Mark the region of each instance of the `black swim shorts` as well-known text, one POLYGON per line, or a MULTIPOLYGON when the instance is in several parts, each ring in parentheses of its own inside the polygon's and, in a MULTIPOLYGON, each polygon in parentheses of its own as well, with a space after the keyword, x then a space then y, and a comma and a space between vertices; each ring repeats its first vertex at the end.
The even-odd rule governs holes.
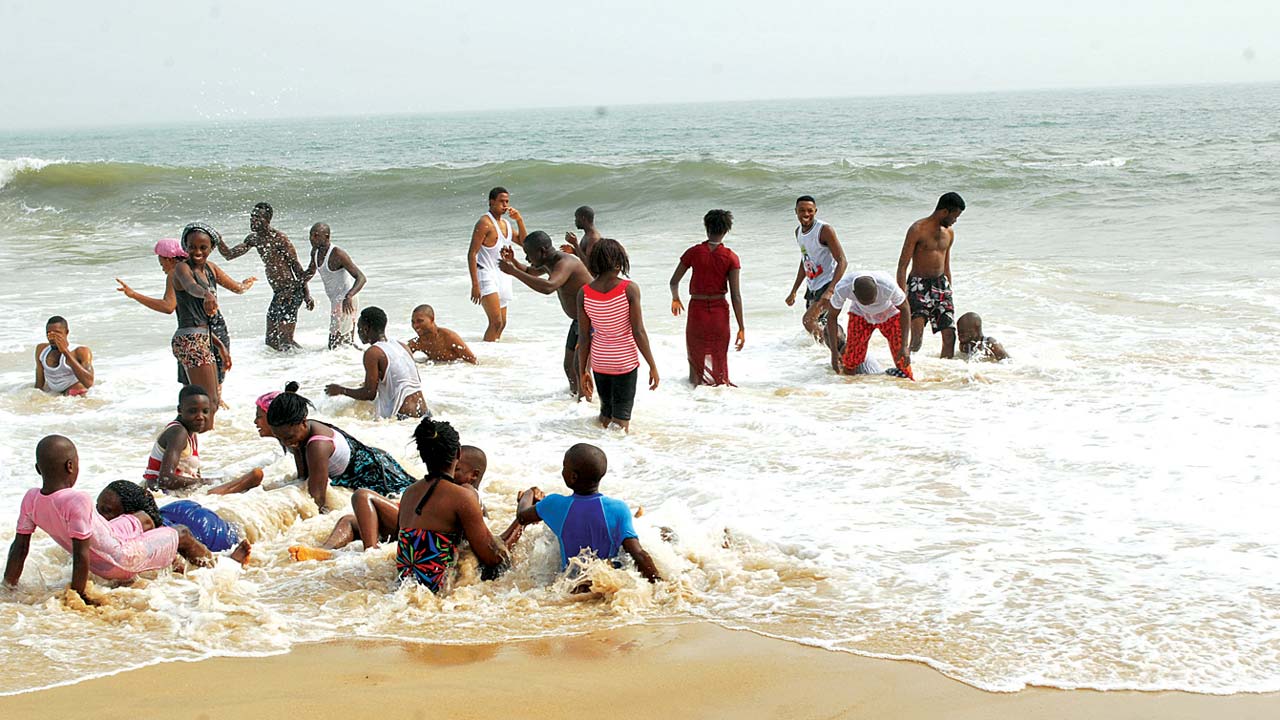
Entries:
POLYGON ((924 318, 929 319, 933 334, 954 327, 954 306, 949 279, 944 275, 931 278, 913 276, 908 278, 907 291, 912 318, 924 318))
POLYGON ((575 318, 569 327, 568 333, 566 339, 565 350, 576 350, 579 337, 579 327, 578 322, 575 318))
POLYGON ((277 290, 271 300, 267 313, 267 320, 285 324, 297 324, 298 311, 304 300, 304 292, 301 285, 294 285, 277 290))
MULTIPOLYGON (((815 303, 819 301, 824 293, 830 288, 832 283, 828 283, 815 290, 808 289, 807 287, 804 295, 806 311, 815 303)), ((829 307, 824 309, 818 314, 817 321, 819 327, 825 327, 830 309, 829 307)))
POLYGON ((621 375, 610 375, 593 372, 597 395, 600 402, 600 415, 604 418, 610 418, 614 420, 630 421, 636 392, 638 373, 638 367, 628 373, 621 375))

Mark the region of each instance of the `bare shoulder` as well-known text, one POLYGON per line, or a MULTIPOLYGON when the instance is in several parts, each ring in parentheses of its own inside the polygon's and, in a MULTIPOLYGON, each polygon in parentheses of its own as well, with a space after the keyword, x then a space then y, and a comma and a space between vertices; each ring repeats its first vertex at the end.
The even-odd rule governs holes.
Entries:
POLYGON ((376 361, 387 358, 385 352, 375 344, 367 348, 364 353, 364 357, 366 361, 371 359, 376 361))
POLYGON ((79 361, 83 363, 92 359, 92 352, 90 348, 83 345, 75 349, 74 354, 79 361))
POLYGON ((44 342, 37 345, 35 349, 35 354, 37 359, 43 351, 50 346, 50 343, 44 342))

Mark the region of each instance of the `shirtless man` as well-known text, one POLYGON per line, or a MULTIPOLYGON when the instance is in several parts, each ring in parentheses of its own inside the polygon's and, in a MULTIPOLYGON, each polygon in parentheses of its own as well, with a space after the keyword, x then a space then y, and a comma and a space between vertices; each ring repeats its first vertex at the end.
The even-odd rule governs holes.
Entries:
POLYGON ((334 349, 341 344, 354 344, 356 317, 358 310, 356 296, 366 284, 366 277, 346 251, 333 245, 330 238, 331 232, 327 223, 315 223, 310 230, 309 237, 311 248, 309 265, 304 274, 304 282, 309 283, 316 273, 320 274, 331 308, 328 348, 334 349))
POLYGON ((590 207, 585 205, 576 209, 574 217, 576 228, 583 231, 583 236, 580 241, 573 232, 567 232, 565 238, 566 244, 561 246, 561 252, 574 254, 585 265, 589 256, 590 249, 594 243, 602 237, 601 233, 594 226, 594 210, 590 207))
POLYGON ((593 277, 584 264, 576 255, 554 248, 551 238, 543 231, 535 231, 526 238, 524 246, 528 267, 515 260, 513 251, 504 252, 499 264, 501 271, 514 277, 533 290, 543 294, 557 293, 563 311, 571 320, 566 341, 563 367, 569 382, 570 392, 579 398, 578 379, 580 374, 577 364, 578 327, 577 316, 577 297, 581 288, 592 281, 593 277))
POLYGON ((217 248, 226 260, 233 260, 247 253, 251 248, 257 250, 264 264, 268 281, 274 293, 267 314, 265 343, 271 348, 282 351, 300 348, 294 340, 298 308, 305 302, 309 311, 315 308, 306 283, 305 272, 299 261, 295 248, 285 234, 269 225, 274 211, 269 204, 260 201, 250 214, 250 233, 238 246, 230 247, 219 237, 217 248))
POLYGON ((420 376, 411 354, 403 343, 386 339, 387 316, 384 311, 373 305, 361 311, 356 327, 361 342, 369 346, 364 352, 363 361, 365 375, 361 387, 349 388, 336 383, 329 383, 324 390, 328 396, 344 396, 363 401, 374 401, 376 417, 401 419, 416 417, 430 416, 421 388, 420 376))
POLYGON ((521 214, 510 206, 510 195, 504 187, 496 187, 490 190, 488 197, 489 211, 476 222, 467 255, 468 268, 471 281, 470 301, 483 306, 488 322, 483 341, 490 342, 499 340, 506 325, 507 308, 512 288, 511 279, 499 272, 498 265, 501 251, 514 245, 522 245, 527 233, 521 214), (501 218, 505 213, 514 221, 519 229, 513 230, 510 221, 501 218))
POLYGON ((914 352, 920 350, 925 321, 929 320, 933 333, 942 333, 942 358, 953 358, 955 348, 954 308, 951 283, 950 255, 955 233, 951 228, 965 208, 965 203, 958 193, 948 192, 941 196, 933 214, 914 223, 907 232, 897 269, 897 284, 908 294, 911 310, 911 337, 910 350, 914 352))
POLYGON ((956 323, 960 354, 968 361, 979 361, 1000 362, 1009 358, 1008 353, 994 337, 985 336, 982 325, 982 319, 977 313, 969 312, 960 316, 956 323))
POLYGON ((35 354, 36 364, 35 387, 48 393, 75 396, 85 395, 94 382, 94 371, 92 361, 92 352, 85 346, 70 346, 68 338, 69 327, 66 319, 60 316, 52 316, 46 323, 46 342, 38 344, 35 354))
POLYGON ((415 338, 406 345, 411 352, 422 352, 430 362, 448 363, 460 360, 472 364, 478 364, 475 356, 459 335, 450 329, 440 327, 436 324, 434 310, 430 305, 422 304, 414 309, 411 318, 411 324, 416 334, 415 338))
MULTIPOLYGON (((823 332, 830 312, 828 304, 832 296, 834 287, 844 275, 847 265, 845 254, 833 226, 816 218, 817 210, 816 200, 812 196, 804 195, 797 199, 794 211, 799 222, 794 234, 802 255, 793 286, 785 301, 788 306, 792 306, 802 283, 807 282, 805 294, 806 311, 802 318, 803 327, 818 340, 823 340, 823 332)), ((844 332, 837 324, 836 331, 840 347, 844 345, 844 332)))

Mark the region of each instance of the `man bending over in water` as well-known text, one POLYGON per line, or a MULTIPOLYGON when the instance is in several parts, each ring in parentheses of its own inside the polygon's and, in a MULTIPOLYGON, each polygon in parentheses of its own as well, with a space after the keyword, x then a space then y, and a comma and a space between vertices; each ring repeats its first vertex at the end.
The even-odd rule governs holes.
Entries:
POLYGON ((908 294, 911 310, 911 339, 910 350, 914 352, 920 350, 925 321, 929 320, 933 332, 942 334, 942 358, 953 358, 955 345, 954 308, 951 283, 950 253, 954 240, 953 225, 965 209, 965 203, 957 193, 949 192, 941 196, 933 214, 915 222, 908 230, 897 268, 897 284, 908 294))
POLYGON ((831 365, 837 374, 859 374, 856 369, 864 362, 870 337, 876 329, 885 337, 893 354, 896 368, 886 373, 914 380, 910 365, 910 352, 907 346, 910 326, 909 319, 910 311, 905 294, 895 285, 892 277, 882 271, 848 273, 835 286, 829 302, 831 311, 825 331, 828 346, 831 351, 831 365), (847 339, 842 353, 838 343, 837 329, 838 317, 846 302, 850 304, 847 339))
POLYGON ((998 362, 1008 359, 1009 355, 998 341, 994 337, 984 336, 981 317, 977 313, 969 312, 961 316, 957 321, 956 326, 961 354, 967 361, 983 361, 998 362))
POLYGON ((309 311, 315 308, 307 286, 304 268, 300 264, 295 248, 285 234, 269 225, 274 212, 269 204, 260 201, 254 208, 250 217, 251 232, 238 246, 230 247, 219 237, 217 247, 224 258, 233 260, 247 253, 251 248, 257 250, 264 264, 268 281, 274 293, 267 314, 265 343, 271 348, 282 351, 300 348, 294 340, 298 309, 305 302, 309 311))
POLYGON ((38 345, 35 352, 36 364, 35 387, 48 393, 75 396, 85 395, 94 382, 95 377, 91 350, 86 346, 71 346, 68 339, 69 328, 66 319, 60 316, 52 316, 46 323, 46 342, 38 345))
POLYGON ((357 400, 374 401, 377 417, 403 419, 409 417, 421 417, 430 415, 421 391, 421 383, 417 368, 408 349, 401 342, 388 340, 385 334, 387 319, 385 312, 374 305, 362 311, 356 327, 361 342, 370 346, 364 351, 363 362, 365 377, 359 388, 348 388, 333 382, 325 387, 326 394, 330 396, 343 395, 357 400))
POLYGON ((446 363, 460 360, 472 364, 477 364, 475 356, 459 335, 450 329, 441 327, 436 324, 434 310, 430 305, 422 304, 414 309, 411 318, 411 324, 416 334, 415 338, 406 345, 411 352, 422 352, 430 362, 446 363))
POLYGON ((582 287, 592 281, 593 277, 581 260, 574 255, 555 249, 549 236, 541 231, 535 231, 526 238, 524 246, 528 267, 515 260, 513 251, 504 252, 499 265, 501 271, 514 277, 530 288, 542 294, 556 292, 563 311, 571 320, 566 339, 563 367, 569 382, 570 392, 579 397, 578 378, 581 374, 577 366, 578 323, 577 318, 577 296, 582 287))
POLYGON ((573 254, 585 264, 588 260, 590 251, 595 242, 599 240, 602 236, 594 224, 594 211, 591 207, 583 205, 575 210, 575 227, 583 232, 583 236, 580 241, 573 232, 567 232, 565 236, 566 244, 561 246, 561 251, 573 254))
POLYGON ((506 188, 496 187, 490 190, 488 197, 488 212, 478 220, 474 228, 467 255, 471 284, 470 298, 473 303, 482 305, 488 321, 483 341, 490 342, 499 340, 506 325, 507 306, 511 296, 511 279, 499 272, 498 267, 501 251, 515 245, 523 245, 526 229, 521 214, 510 206, 510 196, 506 188), (504 213, 517 223, 518 229, 513 229, 509 220, 502 219, 504 213))

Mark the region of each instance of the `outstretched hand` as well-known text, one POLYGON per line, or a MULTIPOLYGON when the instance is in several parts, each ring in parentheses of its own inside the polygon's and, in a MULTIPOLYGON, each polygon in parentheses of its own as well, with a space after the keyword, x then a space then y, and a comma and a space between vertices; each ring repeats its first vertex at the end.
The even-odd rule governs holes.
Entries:
POLYGON ((135 299, 136 292, 122 280, 118 278, 114 278, 119 285, 116 290, 125 294, 125 296, 131 299, 135 299))
POLYGON ((326 396, 337 396, 342 395, 344 389, 341 385, 334 383, 326 384, 325 390, 326 396))
POLYGON ((242 290, 246 291, 252 287, 256 283, 257 279, 256 276, 251 276, 241 281, 242 290))

